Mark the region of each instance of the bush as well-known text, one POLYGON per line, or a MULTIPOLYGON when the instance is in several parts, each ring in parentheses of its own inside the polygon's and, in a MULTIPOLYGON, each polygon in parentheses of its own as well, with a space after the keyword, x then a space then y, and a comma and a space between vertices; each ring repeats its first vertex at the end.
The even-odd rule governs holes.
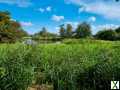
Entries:
POLYGON ((35 66, 35 62, 33 58, 37 57, 32 50, 33 50, 32 48, 28 46, 25 46, 17 44, 12 46, 10 44, 10 48, 9 49, 9 45, 3 46, 3 47, 2 49, 0 45, 0 69, 1 67, 0 72, 0 89, 3 90, 26 90, 26 89, 32 82, 34 75, 34 69, 33 69, 35 66))
POLYGON ((117 35, 116 39, 119 40, 120 40, 120 27, 116 28, 115 30, 117 34, 117 35))
POLYGON ((95 38, 103 40, 113 40, 111 41, 116 40, 116 36, 117 36, 116 32, 112 30, 102 30, 104 31, 99 31, 95 36, 95 38))

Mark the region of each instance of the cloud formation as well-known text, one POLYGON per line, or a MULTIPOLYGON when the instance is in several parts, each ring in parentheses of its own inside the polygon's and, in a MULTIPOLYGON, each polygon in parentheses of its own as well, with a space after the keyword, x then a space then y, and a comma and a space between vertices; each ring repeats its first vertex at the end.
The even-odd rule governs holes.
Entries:
POLYGON ((29 26, 33 26, 32 22, 28 22, 22 21, 19 23, 24 27, 29 26))
POLYGON ((31 0, 0 0, 0 3, 2 3, 10 5, 17 5, 19 7, 30 7, 28 6, 32 5, 31 0))
POLYGON ((46 10, 42 8, 39 8, 38 11, 40 11, 42 13, 46 10))
POLYGON ((102 24, 100 25, 91 25, 92 31, 93 29, 93 34, 94 34, 99 31, 101 30, 108 29, 115 29, 119 27, 119 25, 117 24, 102 24))
POLYGON ((94 16, 92 16, 88 18, 88 22, 95 22, 96 21, 96 17, 94 16))
POLYGON ((103 25, 98 25, 96 28, 100 30, 105 29, 114 29, 119 27, 119 25, 113 24, 105 24, 103 25))
POLYGON ((58 21, 64 20, 64 16, 61 16, 53 15, 52 18, 53 21, 60 22, 58 21))
POLYGON ((41 7, 37 10, 40 11, 41 13, 46 12, 51 12, 52 11, 52 7, 50 6, 46 6, 48 7, 42 8, 41 7))
POLYGON ((46 11, 50 12, 52 9, 51 5, 50 7, 49 5, 47 8, 46 6, 46 11))
POLYGON ((74 4, 79 6, 80 8, 79 7, 78 12, 84 12, 82 11, 91 13, 95 14, 100 15, 108 19, 119 19, 120 17, 120 13, 119 15, 120 11, 120 8, 119 10, 120 6, 120 2, 115 2, 115 0, 91 0, 93 1, 89 0, 66 0, 64 1, 68 3, 69 1, 69 4, 74 4))

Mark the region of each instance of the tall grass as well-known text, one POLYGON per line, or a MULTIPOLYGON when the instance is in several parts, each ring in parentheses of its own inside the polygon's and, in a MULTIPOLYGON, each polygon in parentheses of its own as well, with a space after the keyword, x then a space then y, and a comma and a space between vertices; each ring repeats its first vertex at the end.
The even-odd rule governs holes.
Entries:
POLYGON ((32 46, 28 46, 20 44, 6 45, 0 45, 0 89, 3 90, 25 90, 34 80, 34 84, 40 84, 38 85, 45 84, 53 84, 54 88, 54 90, 98 90, 96 89, 105 90, 109 90, 110 88, 110 81, 113 80, 120 80, 120 49, 119 42, 103 42, 95 41, 95 43, 92 41, 93 42, 73 44, 69 43, 61 44, 48 44, 32 46))

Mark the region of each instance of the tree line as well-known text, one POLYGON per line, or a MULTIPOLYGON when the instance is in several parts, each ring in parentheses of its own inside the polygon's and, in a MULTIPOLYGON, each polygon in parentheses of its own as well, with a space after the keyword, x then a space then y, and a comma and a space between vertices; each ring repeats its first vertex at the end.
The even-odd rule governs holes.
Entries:
MULTIPOLYGON (((60 24, 59 34, 55 34, 55 33, 48 32, 48 30, 44 27, 37 33, 31 36, 33 37, 37 39, 42 38, 40 37, 45 38, 58 38, 58 37, 62 39, 69 38, 75 38, 77 39, 82 38, 86 38, 104 40, 112 40, 112 41, 116 40, 120 40, 120 27, 119 27, 115 29, 106 29, 98 31, 95 35, 92 35, 92 32, 90 24, 86 23, 88 22, 84 22, 79 24, 78 25, 76 29, 75 30, 71 24, 63 25, 65 24, 61 25, 60 24)), ((30 36, 26 31, 24 31, 20 23, 17 21, 12 20, 12 19, 9 12, 5 11, 1 11, 0 14, 0 43, 3 42, 8 43, 12 43, 20 40, 24 37, 26 37, 30 36)))
POLYGON ((43 27, 41 31, 35 34, 35 36, 48 37, 54 37, 58 36, 62 38, 63 39, 72 38, 70 39, 75 38, 77 39, 82 38, 88 38, 92 39, 105 40, 115 41, 116 40, 120 40, 120 27, 114 29, 110 28, 112 29, 104 29, 99 31, 94 35, 93 36, 90 24, 86 23, 88 22, 84 22, 79 24, 78 25, 76 29, 73 29, 72 25, 71 24, 63 25, 65 24, 61 25, 60 24, 59 35, 48 32, 47 31, 47 30, 44 26, 44 29, 43 27))
POLYGON ((68 24, 66 25, 66 29, 63 25, 61 26, 60 27, 60 36, 63 38, 78 38, 76 39, 83 38, 92 38, 102 40, 109 40, 113 41, 116 40, 120 40, 120 27, 114 29, 110 28, 112 29, 104 29, 99 31, 94 35, 92 35, 92 32, 90 24, 89 24, 85 22, 78 24, 77 28, 74 30, 73 31, 72 25, 68 24))
POLYGON ((71 24, 67 24, 65 29, 64 25, 61 25, 60 28, 59 32, 61 37, 64 38, 85 38, 93 36, 92 35, 91 28, 89 24, 85 22, 84 22, 80 24, 79 24, 75 30, 73 32, 73 28, 71 24))

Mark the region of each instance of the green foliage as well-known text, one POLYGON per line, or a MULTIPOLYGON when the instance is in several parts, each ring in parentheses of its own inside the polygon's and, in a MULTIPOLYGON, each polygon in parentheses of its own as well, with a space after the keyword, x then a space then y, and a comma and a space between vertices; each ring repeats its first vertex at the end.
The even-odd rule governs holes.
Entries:
POLYGON ((66 38, 72 38, 73 33, 72 29, 73 29, 71 24, 67 24, 66 33, 66 38))
POLYGON ((115 31, 117 34, 116 39, 119 40, 120 40, 120 27, 119 27, 115 29, 115 31))
POLYGON ((43 26, 42 30, 34 35, 33 34, 33 38, 37 38, 35 39, 39 38, 38 39, 42 37, 43 39, 46 38, 53 38, 57 37, 57 34, 52 33, 48 32, 46 28, 44 27, 43 26))
POLYGON ((43 37, 46 37, 47 35, 47 31, 45 27, 41 28, 43 29, 37 34, 43 37))
POLYGON ((59 32, 61 37, 64 38, 65 38, 66 34, 66 29, 65 31, 64 25, 61 25, 60 27, 60 31, 59 32))
POLYGON ((0 46, 0 90, 26 90, 27 86, 31 84, 34 77, 34 68, 36 65, 36 61, 38 56, 35 55, 37 55, 36 52, 35 48, 33 52, 33 48, 29 46, 19 45, 21 44, 17 44, 15 45, 4 45, 0 46), (33 59, 36 58, 35 60, 33 59))
POLYGON ((72 38, 73 33, 72 29, 73 31, 72 25, 71 24, 67 24, 65 29, 64 25, 61 25, 60 28, 59 32, 61 37, 64 38, 72 38))
POLYGON ((120 52, 119 54, 120 46, 119 48, 120 42, 102 41, 86 40, 80 39, 82 40, 74 39, 76 40, 72 39, 71 42, 69 38, 69 43, 59 44, 46 44, 34 46, 28 46, 20 44, 9 45, 5 44, 1 45, 0 48, 0 89, 3 90, 25 90, 34 80, 34 84, 40 84, 38 85, 46 84, 50 85, 53 84, 55 90, 97 90, 95 89, 104 90, 109 90, 110 81, 113 80, 120 80, 120 52), (72 41, 79 42, 76 44, 71 44, 72 41))
POLYGON ((111 41, 116 40, 116 36, 117 36, 116 32, 112 30, 101 30, 103 31, 99 31, 95 36, 97 39, 106 40, 113 40, 111 41))
POLYGON ((32 39, 38 42, 39 43, 52 43, 60 40, 60 39, 57 34, 49 32, 47 30, 44 26, 41 31, 37 33, 32 36, 32 39))
POLYGON ((27 33, 24 31, 23 30, 21 27, 21 26, 18 22, 11 20, 10 13, 8 12, 0 12, 0 42, 4 43, 4 42, 8 43, 15 42, 15 41, 20 39, 25 36, 27 36, 27 33))
POLYGON ((61 42, 65 44, 74 44, 72 45, 79 44, 109 44, 114 42, 108 41, 99 40, 89 39, 65 39, 61 42))
POLYGON ((119 27, 114 30, 118 33, 120 33, 120 27, 119 27))
POLYGON ((0 21, 1 25, 3 23, 8 23, 11 17, 10 18, 10 13, 7 11, 3 12, 0 12, 0 21))
POLYGON ((91 34, 91 30, 90 25, 85 22, 80 24, 79 24, 75 32, 76 33, 75 37, 78 38, 84 38, 89 37, 93 34, 91 34))
MULTIPOLYGON (((81 44, 67 45, 51 45, 41 46, 43 52, 41 52, 42 56, 41 58, 43 67, 44 67, 44 71, 42 72, 46 73, 47 77, 47 81, 52 82, 54 86, 55 90, 86 90, 84 89, 89 90, 96 90, 96 88, 101 90, 103 89, 108 90, 110 80, 120 80, 120 77, 116 75, 120 73, 118 71, 120 71, 120 70, 113 66, 115 66, 117 64, 114 62, 119 62, 120 59, 114 57, 117 55, 117 51, 112 47, 116 44, 108 42, 110 43, 101 42, 101 44, 93 43, 87 43, 87 46, 85 42, 81 44), (116 54, 115 56, 113 55, 116 54), (117 69, 117 71, 115 70, 117 69), (109 77, 107 77, 108 75, 109 77), (110 76, 109 75, 110 73, 110 76)), ((120 63, 116 66, 118 67, 118 66, 120 63)), ((120 55, 116 56, 119 57, 119 56, 120 55)))

